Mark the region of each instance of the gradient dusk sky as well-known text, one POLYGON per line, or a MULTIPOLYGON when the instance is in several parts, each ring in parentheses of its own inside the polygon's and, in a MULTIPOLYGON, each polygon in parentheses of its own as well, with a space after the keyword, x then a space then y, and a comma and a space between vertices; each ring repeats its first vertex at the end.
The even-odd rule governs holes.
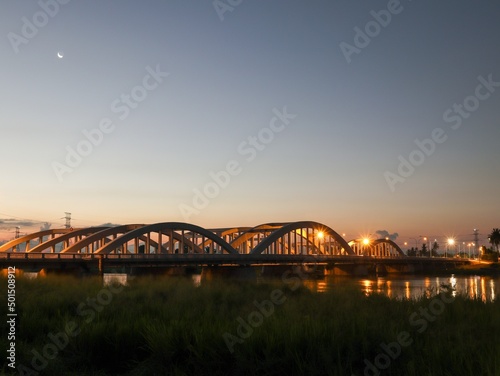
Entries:
POLYGON ((500 3, 494 1, 434 0, 376 1, 232 0, 208 1, 48 0, 32 1, 4 0, 0 16, 1 100, 1 124, 0 239, 12 238, 15 225, 22 224, 21 232, 35 232, 47 220, 54 228, 64 225, 64 212, 72 212, 74 227, 110 224, 186 221, 205 227, 250 226, 268 222, 311 220, 322 222, 350 239, 382 229, 400 235, 399 241, 424 235, 441 240, 452 235, 463 241, 472 241, 472 230, 478 228, 483 237, 500 223, 500 3))

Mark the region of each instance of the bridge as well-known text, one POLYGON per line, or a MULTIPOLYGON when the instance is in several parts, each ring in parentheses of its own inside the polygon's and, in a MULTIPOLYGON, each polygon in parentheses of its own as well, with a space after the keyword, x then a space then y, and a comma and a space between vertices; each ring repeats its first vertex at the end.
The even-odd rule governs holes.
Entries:
POLYGON ((208 229, 192 224, 180 222, 166 222, 151 224, 130 224, 111 227, 99 227, 51 229, 33 233, 12 240, 0 246, 0 267, 14 266, 26 270, 36 270, 44 269, 93 271, 143 269, 195 266, 209 267, 214 266, 320 265, 337 274, 362 274, 371 270, 390 272, 409 272, 431 267, 436 268, 449 268, 469 261, 438 258, 420 258, 407 257, 396 243, 388 239, 355 239, 347 241, 329 226, 312 221, 261 224, 254 227, 236 227, 208 229))

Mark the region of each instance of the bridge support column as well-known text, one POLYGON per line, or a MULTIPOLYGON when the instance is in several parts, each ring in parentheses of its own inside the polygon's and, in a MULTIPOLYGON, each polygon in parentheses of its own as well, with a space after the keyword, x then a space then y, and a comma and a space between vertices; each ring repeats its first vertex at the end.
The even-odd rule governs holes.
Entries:
POLYGON ((388 272, 385 266, 386 265, 380 264, 376 264, 375 267, 375 273, 380 276, 383 276, 388 274, 388 272))
POLYGON ((275 265, 263 266, 261 274, 264 277, 269 277, 282 278, 290 273, 297 274, 301 278, 308 279, 323 278, 325 275, 325 266, 321 265, 275 265))
POLYGON ((327 269, 327 274, 331 275, 346 276, 366 276, 370 274, 369 265, 363 264, 337 264, 331 268, 327 269))
POLYGON ((126 273, 134 276, 145 275, 170 276, 168 277, 182 277, 200 273, 197 267, 175 266, 157 267, 153 268, 147 267, 137 267, 133 266, 126 269, 126 273))
POLYGON ((418 271, 420 271, 419 265, 409 264, 396 264, 390 265, 388 264, 385 266, 388 273, 393 274, 412 274, 418 271))
POLYGON ((104 272, 103 259, 103 255, 99 255, 98 262, 98 267, 99 275, 102 276, 103 276, 104 272))
POLYGON ((205 266, 202 268, 201 279, 207 281, 214 280, 218 278, 240 279, 247 280, 257 280, 257 275, 255 267, 247 266, 205 266))

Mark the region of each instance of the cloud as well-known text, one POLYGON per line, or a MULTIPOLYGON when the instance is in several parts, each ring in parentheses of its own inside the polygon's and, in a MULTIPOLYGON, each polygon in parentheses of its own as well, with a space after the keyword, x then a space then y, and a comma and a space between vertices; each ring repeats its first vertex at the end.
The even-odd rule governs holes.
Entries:
POLYGON ((378 238, 388 238, 393 241, 394 241, 398 238, 399 234, 398 233, 394 233, 390 234, 387 230, 378 230, 374 233, 378 235, 378 238))
POLYGON ((4 219, 0 219, 0 229, 10 229, 18 226, 21 227, 30 227, 34 226, 40 222, 31 221, 27 220, 22 220, 11 218, 6 218, 4 219))
POLYGON ((103 223, 105 224, 102 224, 96 227, 113 227, 122 226, 119 224, 107 223, 103 223))

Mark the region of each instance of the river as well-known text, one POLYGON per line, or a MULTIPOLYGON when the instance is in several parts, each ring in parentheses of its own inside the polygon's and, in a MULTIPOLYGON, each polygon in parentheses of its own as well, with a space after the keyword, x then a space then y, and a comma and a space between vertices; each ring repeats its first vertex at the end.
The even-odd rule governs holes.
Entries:
MULTIPOLYGON (((392 298, 401 299, 416 299, 425 295, 429 296, 434 295, 444 288, 451 288, 453 295, 461 294, 472 299, 479 299, 485 302, 490 302, 496 300, 497 288, 500 287, 500 277, 456 275, 451 274, 448 276, 423 276, 417 275, 395 276, 373 277, 368 278, 358 277, 350 277, 328 276, 322 279, 314 279, 302 280, 305 286, 315 292, 326 292, 350 283, 356 285, 364 294, 380 293, 392 298)), ((104 284, 109 283, 110 279, 118 279, 122 284, 127 282, 127 274, 104 274, 104 284)), ((202 283, 200 274, 196 274, 192 276, 193 284, 198 285, 202 283)))
POLYGON ((496 300, 497 289, 500 285, 500 277, 480 276, 467 276, 463 275, 457 276, 452 274, 448 276, 421 276, 417 275, 407 276, 391 276, 366 278, 329 276, 322 280, 312 281, 306 281, 305 283, 311 290, 319 292, 325 292, 347 283, 354 283, 363 292, 368 295, 374 293, 380 293, 392 298, 403 299, 416 299, 425 295, 434 295, 444 288, 451 288, 453 295, 461 294, 472 299, 479 299, 485 302, 496 300))

